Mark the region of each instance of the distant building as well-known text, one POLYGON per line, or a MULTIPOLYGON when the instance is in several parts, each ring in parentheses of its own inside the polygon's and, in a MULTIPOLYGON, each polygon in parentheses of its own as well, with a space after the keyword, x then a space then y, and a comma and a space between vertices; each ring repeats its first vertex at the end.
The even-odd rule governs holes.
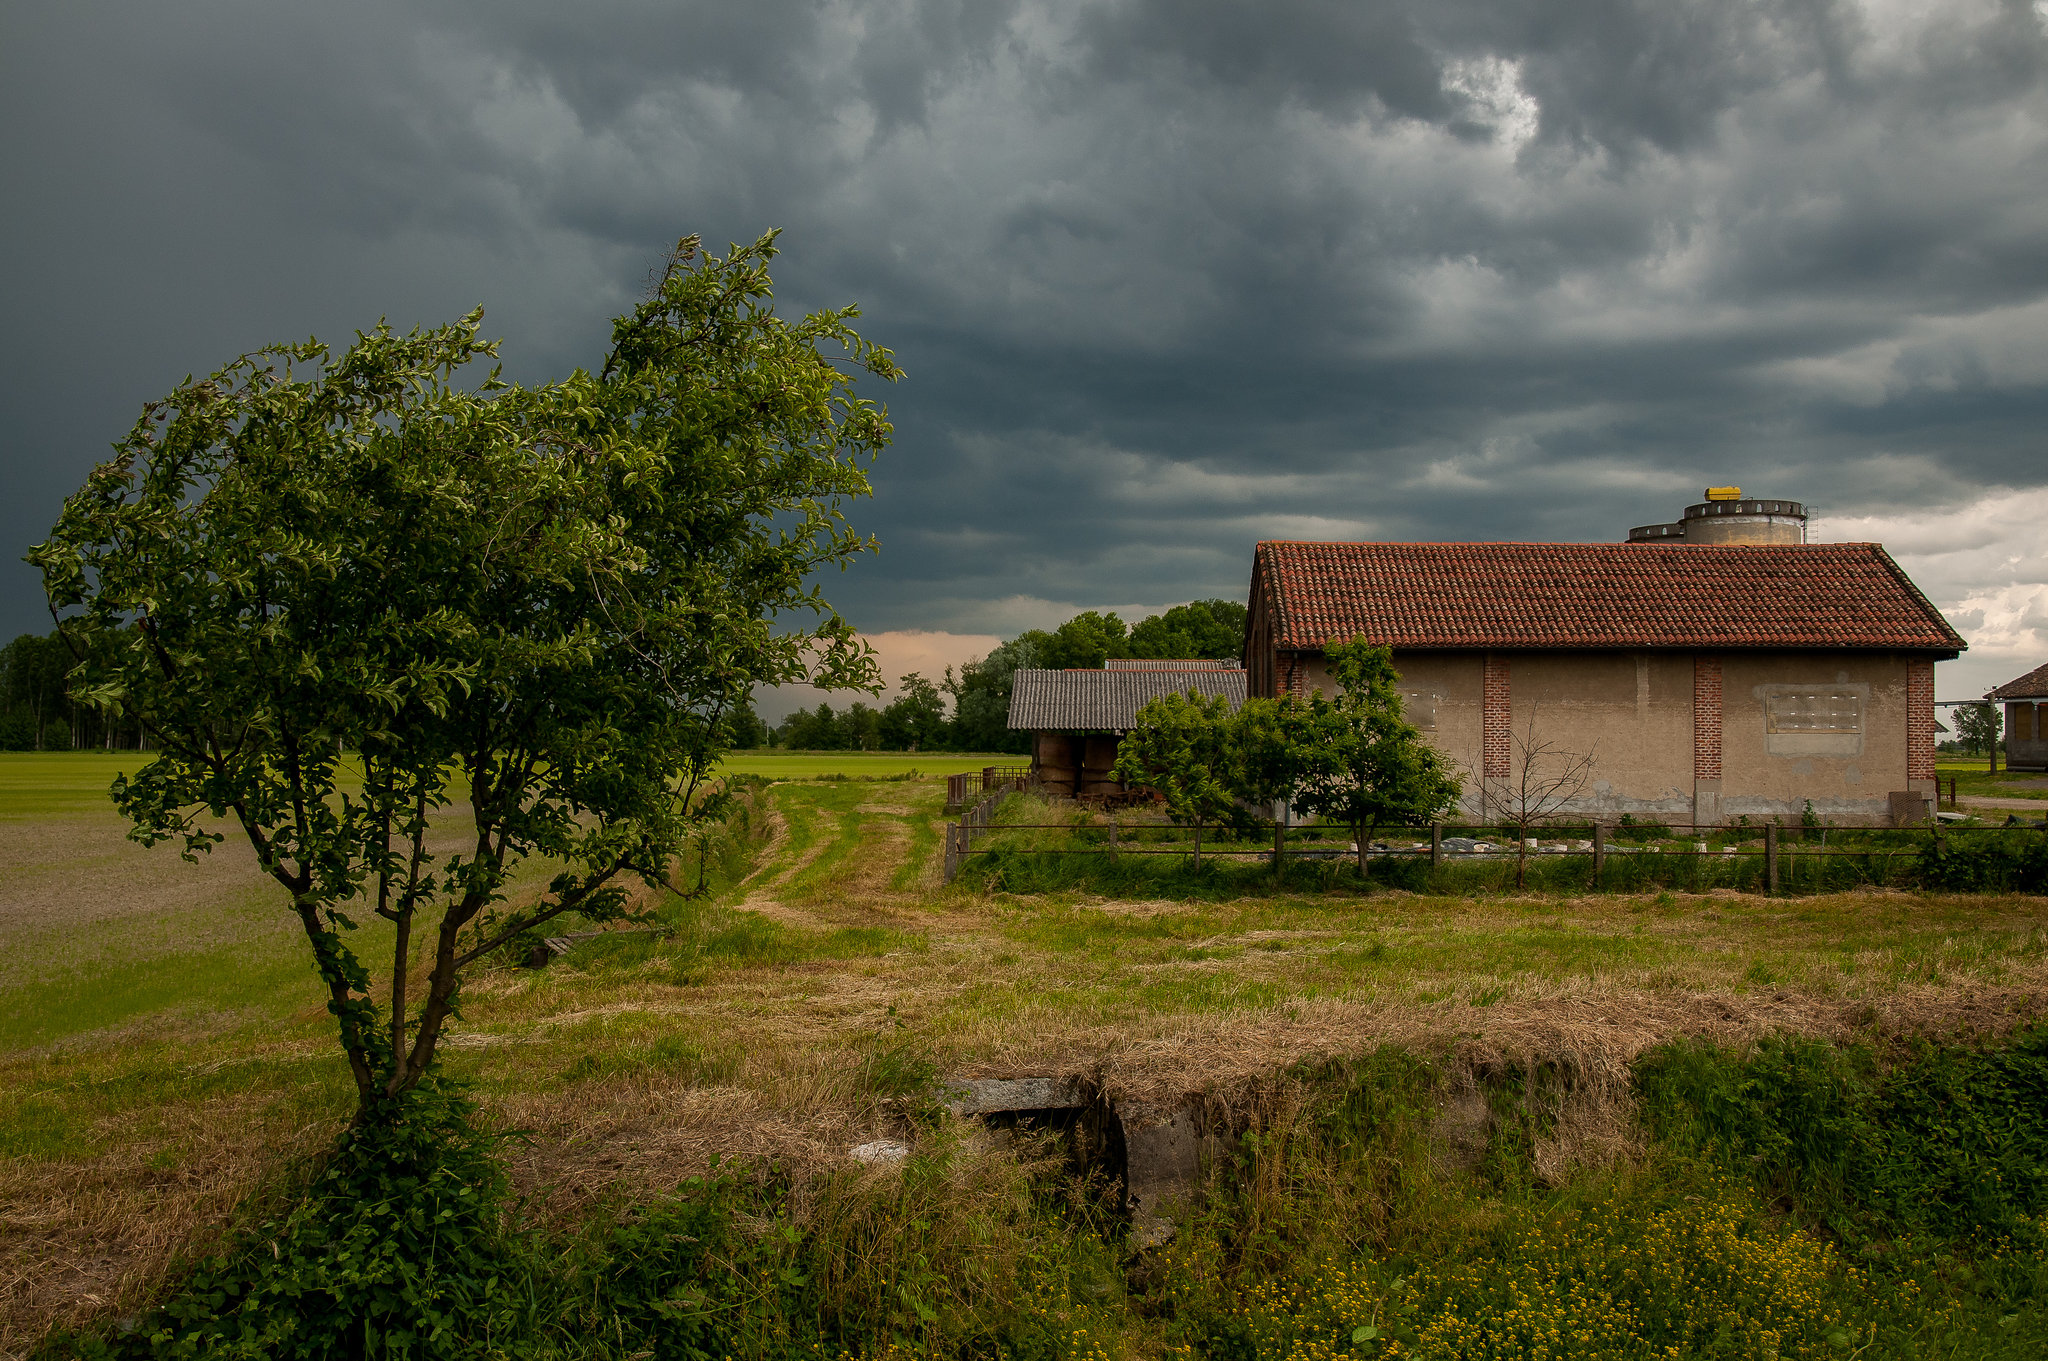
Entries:
POLYGON ((1634 527, 1629 532, 1630 543, 1749 544, 1797 544, 1806 542, 1807 516, 1804 505, 1794 501, 1743 499, 1740 487, 1706 488, 1706 501, 1685 507, 1680 521, 1634 527))
POLYGON ((1137 711, 1153 698, 1190 692, 1227 698, 1234 708, 1244 703, 1245 671, 1233 662, 1112 660, 1102 669, 1019 669, 1014 677, 1007 727, 1032 733, 1032 771, 1048 792, 1082 797, 1112 795, 1123 789, 1111 773, 1122 735, 1135 726, 1137 711))
POLYGON ((2004 703, 2004 740, 2007 763, 2011 769, 2048 769, 2048 663, 1987 693, 1986 700, 2004 703))
POLYGON ((1393 648, 1412 721, 1467 774, 1467 812, 1480 814, 1482 785, 1503 796, 1516 776, 1516 738, 1529 732, 1562 750, 1593 757, 1593 784, 1571 813, 1713 824, 1738 817, 1798 818, 1809 801, 1818 814, 1841 822, 1921 819, 1935 792, 1934 662, 1957 656, 1967 645, 1878 544, 1806 544, 1787 537, 1785 503, 1724 500, 1708 504, 1757 507, 1751 531, 1774 542, 1697 543, 1689 532, 1620 544, 1263 542, 1255 548, 1244 659, 1251 696, 1332 692, 1323 649, 1358 636, 1393 648))

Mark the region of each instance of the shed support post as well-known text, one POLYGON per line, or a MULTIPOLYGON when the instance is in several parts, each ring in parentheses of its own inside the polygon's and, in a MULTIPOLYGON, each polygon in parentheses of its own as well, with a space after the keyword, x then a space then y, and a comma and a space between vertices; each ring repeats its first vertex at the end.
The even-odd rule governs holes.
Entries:
POLYGON ((1765 826, 1765 873, 1767 893, 1774 896, 1778 893, 1779 887, 1778 827, 1775 821, 1765 826))

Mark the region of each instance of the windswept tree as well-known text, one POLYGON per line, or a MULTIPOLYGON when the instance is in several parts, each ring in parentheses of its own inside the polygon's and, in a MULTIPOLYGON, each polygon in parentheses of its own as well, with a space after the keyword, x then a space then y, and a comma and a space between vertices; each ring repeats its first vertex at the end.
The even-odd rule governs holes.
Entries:
POLYGON ((773 234, 720 260, 682 241, 646 301, 618 320, 604 366, 538 389, 456 379, 496 349, 479 338, 480 311, 442 328, 399 335, 380 325, 337 355, 315 341, 260 350, 151 404, 32 554, 75 661, 72 697, 142 723, 157 758, 111 791, 140 842, 178 841, 189 858, 223 839, 212 819, 230 819, 302 924, 357 1087, 359 1123, 376 1120, 428 1074, 469 965, 565 912, 599 922, 627 915, 632 882, 663 883, 697 823, 720 810, 712 770, 755 684, 873 685, 871 657, 810 581, 871 547, 844 520, 845 502, 868 492, 865 467, 891 434, 883 410, 853 394, 853 369, 894 380, 893 359, 850 329, 851 307, 785 322, 769 302, 773 234), (371 912, 395 928, 382 1001, 348 934, 371 912), (566 865, 537 901, 507 901, 506 882, 519 861, 537 854, 566 865), (426 956, 424 997, 410 996, 416 953, 426 956))

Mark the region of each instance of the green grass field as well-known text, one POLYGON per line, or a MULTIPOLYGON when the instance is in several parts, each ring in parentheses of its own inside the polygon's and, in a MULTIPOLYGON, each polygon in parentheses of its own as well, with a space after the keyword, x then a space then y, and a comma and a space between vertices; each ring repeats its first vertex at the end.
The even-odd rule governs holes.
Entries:
POLYGON ((2048 800, 2048 774, 2037 772, 2010 772, 2001 761, 1998 775, 1990 774, 1988 760, 1984 758, 1961 759, 1945 756, 1937 764, 1937 774, 1945 782, 1954 778, 1958 795, 2037 800, 2048 800))
MULTIPOLYGON (((1654 1212, 1715 1238, 1741 1285, 1707 1303, 1754 1333, 1805 1339, 1777 1354, 1833 1356, 1842 1313, 1927 1341, 1928 1317, 1858 1303, 1863 1258, 1830 1257, 1748 1190, 1685 1170, 1650 1173, 1624 1095, 1631 1063, 1683 1036, 1742 1046, 1770 1033, 1828 1037, 1991 1034, 2037 1013, 2048 988, 2048 905, 2039 899, 1851 892, 1780 901, 1741 893, 1416 893, 1341 885, 1232 894, 1193 879, 1020 895, 938 880, 943 773, 1016 758, 745 754, 733 768, 775 779, 704 867, 710 894, 663 906, 670 935, 588 942, 540 972, 498 963, 474 978, 443 1060, 502 1127, 525 1131, 504 1153, 539 1225, 581 1243, 582 1224, 669 1191, 719 1158, 779 1167, 877 1236, 847 1256, 893 1273, 873 1306, 927 1340, 888 1355, 963 1354, 901 1291, 929 1289, 946 1321, 1040 1289, 1077 1336, 1029 1357, 1266 1361, 1378 1354, 1355 1343, 1291 1353, 1305 1309, 1347 1310, 1339 1344, 1425 1284, 1431 1319, 1472 1321, 1486 1291, 1528 1293, 1579 1226, 1617 1241, 1610 1258, 1573 1258, 1557 1279, 1655 1267, 1654 1212), (1001 1146, 976 1142, 930 1104, 926 1077, 1070 1074, 1130 1095, 1258 1110, 1301 1140, 1268 1157, 1276 1201, 1254 1187, 1187 1231, 1182 1287, 1259 1334, 1240 1346, 1177 1331, 1157 1284, 1141 1299, 1075 1208, 1066 1239, 1025 1244, 1041 1204, 1001 1146), (1367 1210, 1348 1246, 1324 1235, 1321 1115, 1275 1106, 1277 1073, 1321 1072, 1388 1051, 1437 1073, 1401 1101, 1436 1103, 1463 1082, 1562 1084, 1495 1091, 1520 1140, 1416 1201, 1367 1210), (921 1150, 900 1196, 853 1166, 844 1151, 874 1138, 908 1138, 921 1150), (1820 1303, 1794 1327, 1771 1322, 1772 1278, 1795 1258, 1820 1303), (1493 1259, 1532 1262, 1527 1280, 1490 1274, 1493 1259), (1270 1237, 1201 1255, 1243 1227, 1270 1237)), ((231 847, 200 867, 128 844, 102 792, 126 755, 0 756, 0 1293, 0 1355, 23 1351, 54 1321, 100 1322, 150 1299, 179 1255, 201 1247, 342 1125, 350 1097, 319 991, 279 897, 231 847)), ((2008 1292, 1956 1310, 1951 1329, 1991 1331, 1961 1356, 2026 1355, 2048 1317, 2008 1292)), ((1397 1120, 1414 1169, 1440 1156, 1432 1103, 1397 1120)), ((1585 1321, 1562 1294, 1544 1306, 1560 1327, 1585 1321)))

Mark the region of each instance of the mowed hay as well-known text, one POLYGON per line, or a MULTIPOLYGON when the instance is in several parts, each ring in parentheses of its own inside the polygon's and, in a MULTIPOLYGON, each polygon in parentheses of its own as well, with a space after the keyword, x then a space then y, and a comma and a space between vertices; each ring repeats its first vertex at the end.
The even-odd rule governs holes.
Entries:
MULTIPOLYGON (((1994 1037, 2039 1016, 2048 993, 2048 953, 2027 944, 2048 916, 2039 902, 1866 894, 1807 904, 1721 897, 1437 899, 1385 892, 1251 900, 1028 898, 907 885, 904 867, 936 813, 940 786, 847 784, 773 786, 763 795, 769 839, 759 866, 667 942, 566 956, 540 972, 500 968, 476 979, 445 1055, 449 1073, 472 1081, 487 1120, 524 1136, 504 1146, 508 1168, 544 1222, 569 1229, 719 1166, 782 1167, 802 1189, 882 1174, 854 1163, 849 1149, 877 1138, 951 1137, 913 1115, 930 1108, 917 1076, 1078 1076, 1115 1099, 1201 1107, 1229 1123, 1286 1124, 1312 1103, 1313 1069, 1395 1045, 1431 1060, 1446 1107, 1445 1148, 1482 1139, 1501 1085, 1521 1075, 1544 1117, 1530 1153, 1541 1179, 1626 1154, 1633 1143, 1630 1066, 1648 1048, 1688 1035, 1736 1045, 1786 1031, 1832 1039, 1909 1034, 1994 1037), (689 953, 751 911, 790 936, 761 958, 689 953), (646 1057, 670 1040, 695 1056, 665 1065, 646 1057), (1544 954, 1550 938, 1587 945, 1584 957, 1544 954), (845 845, 847 817, 858 817, 858 844, 845 845)), ((216 1242, 243 1198, 262 1195, 329 1142, 344 1112, 287 1119, 252 1085, 195 1099, 166 1086, 147 1135, 97 1126, 92 1151, 0 1163, 0 1351, 23 1352, 51 1325, 132 1313, 182 1257, 216 1242)), ((301 1016, 292 1031, 340 1104, 331 1019, 301 1016)), ((244 1041, 217 1039, 206 1055, 233 1060, 244 1041)), ((118 1054, 93 1061, 118 1076, 118 1054)))
POLYGON ((82 1326, 107 1317, 133 1313, 158 1291, 168 1270, 220 1241, 241 1208, 294 1164, 309 1161, 330 1145, 345 1123, 339 1115, 289 1125, 265 1121, 261 1099, 216 1098, 203 1104, 172 1105, 158 1112, 163 1126, 154 1140, 125 1143, 103 1154, 72 1159, 0 1159, 0 1356, 23 1356, 54 1326, 82 1326))

